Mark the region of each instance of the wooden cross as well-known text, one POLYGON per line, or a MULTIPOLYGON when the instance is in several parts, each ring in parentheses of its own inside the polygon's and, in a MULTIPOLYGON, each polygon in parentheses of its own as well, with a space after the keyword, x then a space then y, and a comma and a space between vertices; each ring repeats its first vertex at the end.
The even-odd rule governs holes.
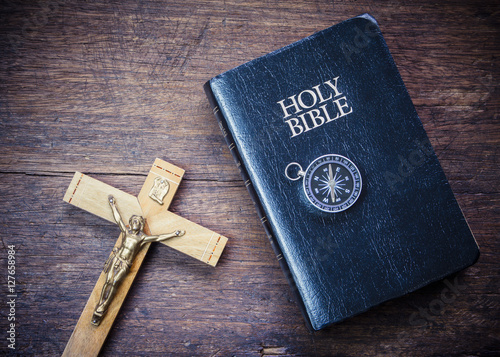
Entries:
MULTIPOLYGON (((175 194, 184 174, 184 170, 160 159, 156 159, 138 196, 133 196, 81 173, 76 172, 64 197, 64 201, 76 206, 114 223, 116 223, 109 203, 110 194, 115 198, 123 217, 127 219, 135 214, 144 217, 146 221, 144 232, 148 235, 154 235, 166 233, 178 229, 185 231, 183 236, 171 238, 161 242, 170 247, 212 266, 215 266, 227 242, 227 238, 196 224, 168 211, 169 206, 175 194)), ((150 243, 146 243, 138 253, 128 273, 120 285, 102 321, 98 327, 91 324, 92 314, 99 300, 102 289, 106 279, 106 274, 102 272, 83 311, 62 355, 65 356, 97 356, 108 334, 122 304, 139 269, 149 248, 150 243)), ((121 240, 119 237, 115 245, 115 249, 119 247, 121 240)), ((100 261, 98 267, 103 267, 100 261)))

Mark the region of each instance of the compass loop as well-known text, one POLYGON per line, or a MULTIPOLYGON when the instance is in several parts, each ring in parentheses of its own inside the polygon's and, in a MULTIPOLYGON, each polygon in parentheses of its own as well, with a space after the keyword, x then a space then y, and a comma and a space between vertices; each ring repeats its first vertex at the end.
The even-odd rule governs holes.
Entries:
POLYGON ((302 168, 301 165, 295 162, 290 162, 285 169, 285 174, 288 179, 292 181, 296 181, 303 177, 305 174, 305 173, 302 168), (289 170, 291 166, 298 166, 297 177, 291 177, 289 174, 289 170))

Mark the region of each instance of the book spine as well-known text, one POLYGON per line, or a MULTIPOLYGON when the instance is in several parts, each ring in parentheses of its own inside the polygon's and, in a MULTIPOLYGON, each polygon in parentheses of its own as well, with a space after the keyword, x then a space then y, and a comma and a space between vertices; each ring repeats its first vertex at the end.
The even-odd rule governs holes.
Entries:
POLYGON ((281 268, 293 292, 296 301, 305 319, 307 328, 311 331, 314 331, 303 302, 287 263, 283 255, 280 247, 276 239, 254 187, 246 169, 244 165, 226 121, 220 109, 217 101, 210 87, 210 80, 204 84, 204 90, 214 114, 217 120, 226 142, 240 172, 257 212, 281 268))

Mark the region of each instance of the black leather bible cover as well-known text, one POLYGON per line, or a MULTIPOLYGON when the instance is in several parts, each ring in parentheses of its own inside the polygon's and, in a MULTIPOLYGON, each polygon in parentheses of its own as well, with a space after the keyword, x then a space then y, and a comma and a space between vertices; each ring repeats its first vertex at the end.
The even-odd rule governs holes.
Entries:
POLYGON ((375 305, 415 290, 473 264, 479 256, 477 244, 456 201, 375 20, 367 14, 343 22, 290 45, 221 74, 207 82, 204 88, 231 151, 236 160, 280 263, 294 290, 309 326, 316 330, 364 311, 375 305), (352 160, 359 169, 364 184, 358 199, 349 209, 334 213, 323 212, 311 204, 307 198, 301 181, 290 181, 284 172, 288 164, 296 161, 305 170, 312 161, 326 154, 339 154, 352 160))

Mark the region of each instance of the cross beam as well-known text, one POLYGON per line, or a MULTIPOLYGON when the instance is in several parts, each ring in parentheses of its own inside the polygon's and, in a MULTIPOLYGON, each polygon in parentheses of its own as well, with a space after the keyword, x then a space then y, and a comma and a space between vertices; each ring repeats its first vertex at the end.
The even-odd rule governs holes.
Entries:
MULTIPOLYGON (((156 159, 138 196, 133 196, 81 173, 76 172, 70 184, 63 200, 109 221, 115 223, 108 201, 108 196, 112 195, 116 200, 122 216, 127 219, 133 215, 140 215, 147 220, 143 231, 148 235, 157 235, 177 229, 181 229, 186 232, 184 236, 176 237, 160 242, 211 266, 216 265, 225 246, 227 238, 168 211, 169 206, 175 194, 184 174, 184 170, 160 159, 156 159), (156 195, 157 191, 162 191, 163 195, 156 195), (165 195, 165 184, 169 188, 165 195)), ((102 289, 106 279, 106 274, 102 272, 81 315, 62 356, 97 356, 110 330, 113 323, 151 244, 147 243, 138 253, 128 273, 120 285, 104 318, 99 326, 94 326, 90 323, 94 309, 99 300, 102 289)), ((120 247, 120 237, 115 244, 115 248, 120 247)))

